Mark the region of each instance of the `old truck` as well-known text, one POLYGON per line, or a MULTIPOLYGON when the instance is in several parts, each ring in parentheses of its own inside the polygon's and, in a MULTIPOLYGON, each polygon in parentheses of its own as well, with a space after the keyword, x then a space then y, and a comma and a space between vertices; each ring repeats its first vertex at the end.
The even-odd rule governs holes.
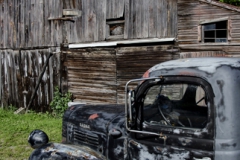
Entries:
POLYGON ((144 75, 143 78, 130 80, 125 87, 125 96, 126 100, 125 104, 92 105, 88 104, 78 104, 70 106, 64 114, 62 124, 62 143, 48 143, 48 138, 45 132, 40 130, 36 130, 31 133, 28 141, 35 149, 30 156, 30 160, 37 159, 86 159, 133 160, 180 160, 184 159, 203 160, 237 160, 240 156, 240 123, 237 121, 240 116, 240 59, 236 58, 218 58, 195 58, 174 60, 158 64, 149 69, 144 75))

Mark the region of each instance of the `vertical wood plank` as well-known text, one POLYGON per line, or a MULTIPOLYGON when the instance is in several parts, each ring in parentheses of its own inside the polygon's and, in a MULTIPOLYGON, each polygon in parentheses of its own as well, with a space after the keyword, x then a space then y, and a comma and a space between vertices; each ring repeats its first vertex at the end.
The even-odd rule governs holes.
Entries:
POLYGON ((19 6, 18 7, 19 3, 17 0, 13 0, 12 4, 13 6, 12 5, 13 9, 12 7, 13 13, 13 22, 12 26, 13 24, 12 29, 13 30, 12 33, 13 31, 12 37, 13 35, 12 39, 13 45, 12 45, 14 49, 18 46, 18 33, 17 35, 18 29, 18 16, 19 10, 18 12, 19 6))
POLYGON ((135 3, 136 9, 136 23, 135 21, 136 29, 136 38, 142 38, 142 25, 141 14, 143 11, 142 12, 142 7, 143 3, 142 5, 142 0, 138 0, 136 4, 135 3))
POLYGON ((83 39, 86 41, 88 41, 88 0, 82 0, 82 7, 83 5, 82 15, 83 19, 82 17, 83 21, 82 20, 83 25, 83 30, 82 28, 83 33, 82 36, 83 34, 83 39))
POLYGON ((8 48, 13 48, 13 34, 14 20, 13 22, 14 16, 13 1, 11 0, 12 1, 8 1, 8 22, 7 20, 8 24, 8 28, 9 32, 8 30, 9 34, 8 41, 9 45, 8 43, 8 48))
POLYGON ((6 1, 8 0, 4 1, 4 13, 3 18, 4 16, 3 20, 4 18, 3 23, 3 27, 4 25, 3 30, 4 30, 3 35, 3 48, 7 48, 8 46, 8 35, 9 37, 8 33, 9 29, 8 31, 8 23, 9 25, 8 21, 9 23, 8 18, 8 1, 6 1))
MULTIPOLYGON (((81 42, 82 40, 82 24, 83 26, 82 21, 82 16, 81 16, 78 18, 77 19, 75 23, 76 23, 76 30, 77 38, 76 42, 81 42)), ((77 9, 82 10, 82 0, 77 0, 76 3, 76 5, 77 9)))
POLYGON ((136 7, 138 6, 136 6, 137 2, 135 2, 139 0, 133 0, 133 4, 135 5, 132 5, 132 10, 133 8, 132 13, 132 18, 133 16, 132 22, 133 26, 132 24, 133 36, 131 37, 136 38, 137 36, 136 37, 137 32, 137 28, 136 30, 137 27, 137 23, 136 18, 137 13, 135 12, 137 12, 137 8, 136 7))
MULTIPOLYGON (((54 46, 60 46, 60 45, 63 41, 63 35, 62 37, 63 33, 62 32, 63 22, 59 21, 58 20, 57 27, 58 25, 57 29, 57 33, 58 37, 56 41, 56 45, 54 46)), ((58 12, 58 17, 62 17, 63 9, 63 1, 61 0, 57 0, 58 4, 59 11, 58 12)))
POLYGON ((133 24, 134 26, 133 19, 133 15, 134 9, 133 8, 134 4, 134 0, 129 0, 129 16, 128 31, 128 39, 132 39, 133 37, 133 24))
POLYGON ((123 17, 124 13, 124 8, 125 0, 118 0, 118 5, 119 11, 117 17, 123 17))
MULTIPOLYGON (((0 39, 0 47, 3 48, 3 38, 4 40, 3 31, 3 23, 4 17, 3 19, 4 13, 4 2, 0 3, 0 37, 3 37, 1 38, 0 39)), ((1 95, 0 97, 1 99, 1 95)))
MULTIPOLYGON (((51 20, 50 22, 49 20, 50 26, 49 27, 50 33, 48 34, 52 37, 48 38, 50 39, 49 46, 52 46, 54 43, 55 36, 54 33, 55 35, 54 30, 54 24, 56 20, 51 20)), ((53 8, 54 8, 55 0, 49 0, 49 7, 48 5, 49 14, 50 16, 48 17, 54 18, 55 16, 55 12, 50 9, 53 8)))
POLYGON ((158 1, 154 0, 149 0, 149 37, 154 38, 152 37, 156 37, 156 31, 157 25, 156 27, 157 19, 157 5, 156 5, 157 3, 156 2, 158 1))
POLYGON ((88 32, 89 41, 94 41, 94 39, 96 28, 95 30, 96 24, 96 14, 94 8, 95 4, 95 0, 89 0, 90 4, 89 2, 89 9, 88 22, 89 34, 88 32))
POLYGON ((107 1, 106 5, 107 3, 106 7, 107 7, 106 13, 106 17, 108 20, 111 16, 110 17, 111 9, 111 4, 112 0, 105 0, 107 1))
POLYGON ((50 18, 50 15, 48 7, 49 7, 50 3, 52 0, 44 0, 44 12, 43 10, 44 14, 44 27, 43 25, 44 29, 44 44, 45 46, 49 46, 50 44, 50 39, 52 39, 48 36, 51 35, 50 32, 50 21, 48 21, 48 18, 50 18))
POLYGON ((149 31, 149 0, 143 0, 143 12, 142 14, 143 18, 142 27, 143 25, 142 30, 143 39, 144 38, 148 38, 149 34, 148 29, 149 31))
POLYGON ((130 24, 129 26, 130 20, 130 0, 125 0, 124 9, 125 7, 124 13, 125 11, 125 17, 124 32, 124 39, 128 39, 129 37, 129 30, 130 24))
POLYGON ((102 22, 99 21, 101 14, 101 10, 99 10, 98 6, 100 6, 99 1, 100 3, 103 1, 99 0, 94 0, 94 5, 95 19, 95 26, 94 30, 95 28, 94 33, 94 40, 95 42, 99 40, 99 30, 100 32, 99 28, 101 24, 100 23, 102 22))
POLYGON ((168 1, 163 0, 162 3, 162 11, 161 13, 162 17, 161 21, 162 25, 162 33, 161 31, 162 38, 166 38, 167 36, 167 30, 168 24, 167 26, 168 22, 168 1))

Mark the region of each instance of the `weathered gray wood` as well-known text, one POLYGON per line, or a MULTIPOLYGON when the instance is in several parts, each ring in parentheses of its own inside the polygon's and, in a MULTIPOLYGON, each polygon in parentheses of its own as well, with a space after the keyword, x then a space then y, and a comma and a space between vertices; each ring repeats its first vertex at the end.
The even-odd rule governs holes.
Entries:
POLYGON ((130 16, 129 18, 130 14, 130 0, 125 0, 125 2, 124 9, 125 7, 124 11, 125 15, 126 19, 125 17, 124 32, 124 39, 128 39, 129 35, 128 37, 129 33, 129 28, 128 30, 130 22, 130 16))
POLYGON ((106 36, 106 15, 104 11, 106 10, 106 0, 99 0, 97 4, 97 25, 98 23, 97 27, 97 31, 96 32, 98 33, 98 37, 94 40, 97 41, 101 41, 105 40, 106 36))
POLYGON ((9 31, 8 27, 8 23, 5 22, 9 20, 8 9, 8 4, 6 3, 4 3, 4 12, 3 17, 4 15, 5 19, 3 22, 3 26, 4 24, 3 29, 4 30, 3 34, 4 32, 3 37, 3 48, 6 48, 8 43, 8 31, 9 31))
POLYGON ((148 33, 149 27, 148 23, 149 25, 149 5, 148 1, 144 0, 143 1, 142 10, 141 15, 142 13, 142 35, 144 38, 148 38, 148 33))
MULTIPOLYGON (((201 44, 201 42, 199 42, 199 38, 197 36, 199 31, 198 30, 198 26, 204 22, 211 22, 216 20, 217 19, 221 20, 223 17, 225 21, 226 20, 228 19, 228 39, 230 43, 239 43, 238 39, 240 35, 236 34, 235 30, 237 30, 240 26, 236 24, 240 22, 238 17, 239 13, 240 12, 235 12, 234 10, 230 10, 226 7, 230 7, 226 5, 225 6, 225 7, 220 5, 220 3, 216 2, 209 2, 214 5, 209 5, 207 1, 204 2, 206 3, 199 3, 199 1, 192 1, 188 0, 184 1, 180 0, 179 2, 178 0, 178 38, 179 44, 201 44), (219 5, 216 4, 218 3, 219 5)), ((200 46, 195 49, 199 48, 204 49, 202 48, 204 47, 200 46)), ((206 47, 210 49, 210 46, 206 47)), ((215 46, 211 47, 215 49, 215 46)), ((186 46, 183 48, 187 48, 186 46)))
MULTIPOLYGON (((1 70, 0 75, 0 93, 1 105, 7 106, 12 105, 16 107, 24 107, 24 96, 23 92, 26 92, 26 102, 28 102, 36 84, 39 75, 45 62, 46 58, 50 51, 48 49, 32 50, 23 50, 21 51, 17 50, 13 50, 7 49, 9 50, 1 50, 0 53, 1 57, 0 70, 1 70)), ((37 96, 33 102, 32 109, 41 110, 47 110, 49 106, 50 100, 52 100, 53 90, 53 84, 60 86, 60 76, 58 76, 60 71, 60 64, 58 60, 56 63, 49 63, 48 68, 44 75, 38 91, 37 92, 37 96), (55 72, 51 72, 53 67, 55 72), (57 81, 57 84, 53 82, 53 81, 57 81)), ((60 55, 54 55, 55 58, 59 59, 60 55)), ((51 52, 55 50, 55 47, 51 52)))
MULTIPOLYGON (((4 27, 3 23, 3 19, 1 17, 0 22, 0 37, 3 37, 1 38, 0 39, 0 47, 3 48, 3 38, 4 40, 3 34, 4 36, 3 31, 3 27, 4 27)), ((4 3, 0 3, 0 15, 4 15, 4 3)))

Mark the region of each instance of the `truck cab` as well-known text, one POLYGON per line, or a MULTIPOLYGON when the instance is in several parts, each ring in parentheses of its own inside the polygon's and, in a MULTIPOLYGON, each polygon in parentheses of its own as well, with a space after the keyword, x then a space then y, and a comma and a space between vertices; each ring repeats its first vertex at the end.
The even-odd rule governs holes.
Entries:
POLYGON ((240 158, 240 123, 236 122, 240 114, 240 99, 238 94, 240 90, 240 59, 236 58, 213 58, 195 58, 174 60, 158 64, 149 69, 142 78, 130 80, 125 87, 125 104, 105 104, 101 105, 79 104, 70 106, 63 116, 62 131, 63 143, 45 142, 41 141, 37 133, 29 135, 29 142, 41 144, 30 154, 30 159, 117 159, 162 160, 223 160, 228 159, 234 160, 240 158))

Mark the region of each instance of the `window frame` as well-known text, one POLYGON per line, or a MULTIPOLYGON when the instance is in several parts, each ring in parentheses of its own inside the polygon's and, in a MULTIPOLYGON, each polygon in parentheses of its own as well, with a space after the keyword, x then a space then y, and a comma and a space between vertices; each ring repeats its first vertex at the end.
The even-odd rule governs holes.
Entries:
POLYGON ((140 110, 141 110, 142 114, 138 114, 138 120, 140 117, 142 124, 142 126, 140 127, 142 131, 152 132, 159 133, 168 133, 172 132, 172 134, 175 134, 174 131, 176 128, 178 131, 182 131, 189 134, 190 135, 192 135, 192 137, 196 137, 205 131, 208 130, 208 131, 211 130, 211 132, 207 133, 205 132, 204 136, 203 134, 203 138, 212 138, 214 135, 214 130, 213 132, 214 125, 213 120, 214 122, 214 113, 213 100, 214 96, 213 91, 210 84, 208 82, 201 78, 195 77, 186 77, 188 76, 178 77, 179 78, 168 76, 170 77, 164 77, 164 81, 168 83, 174 83, 178 82, 195 84, 202 86, 205 92, 207 97, 209 97, 209 104, 207 105, 208 109, 208 118, 207 123, 204 128, 196 128, 184 127, 165 125, 157 125, 153 124, 153 125, 145 123, 144 124, 143 109, 143 104, 142 106, 140 110))
POLYGON ((231 40, 231 36, 229 31, 230 29, 230 25, 231 21, 230 21, 229 17, 222 17, 224 18, 219 18, 215 19, 205 20, 200 23, 198 27, 198 33, 199 31, 198 38, 199 42, 206 43, 204 44, 208 43, 212 44, 221 43, 219 44, 227 43, 231 40), (205 31, 204 29, 206 25, 211 24, 215 24, 221 22, 223 22, 226 21, 226 29, 215 29, 217 28, 210 30, 213 31, 214 31, 214 38, 205 38, 205 31), (221 31, 220 30, 226 31, 226 37, 222 38, 217 38, 216 33, 217 31, 221 31), (217 39, 226 39, 226 41, 224 42, 216 42, 217 39), (205 39, 212 39, 215 41, 213 42, 205 42, 205 39))

